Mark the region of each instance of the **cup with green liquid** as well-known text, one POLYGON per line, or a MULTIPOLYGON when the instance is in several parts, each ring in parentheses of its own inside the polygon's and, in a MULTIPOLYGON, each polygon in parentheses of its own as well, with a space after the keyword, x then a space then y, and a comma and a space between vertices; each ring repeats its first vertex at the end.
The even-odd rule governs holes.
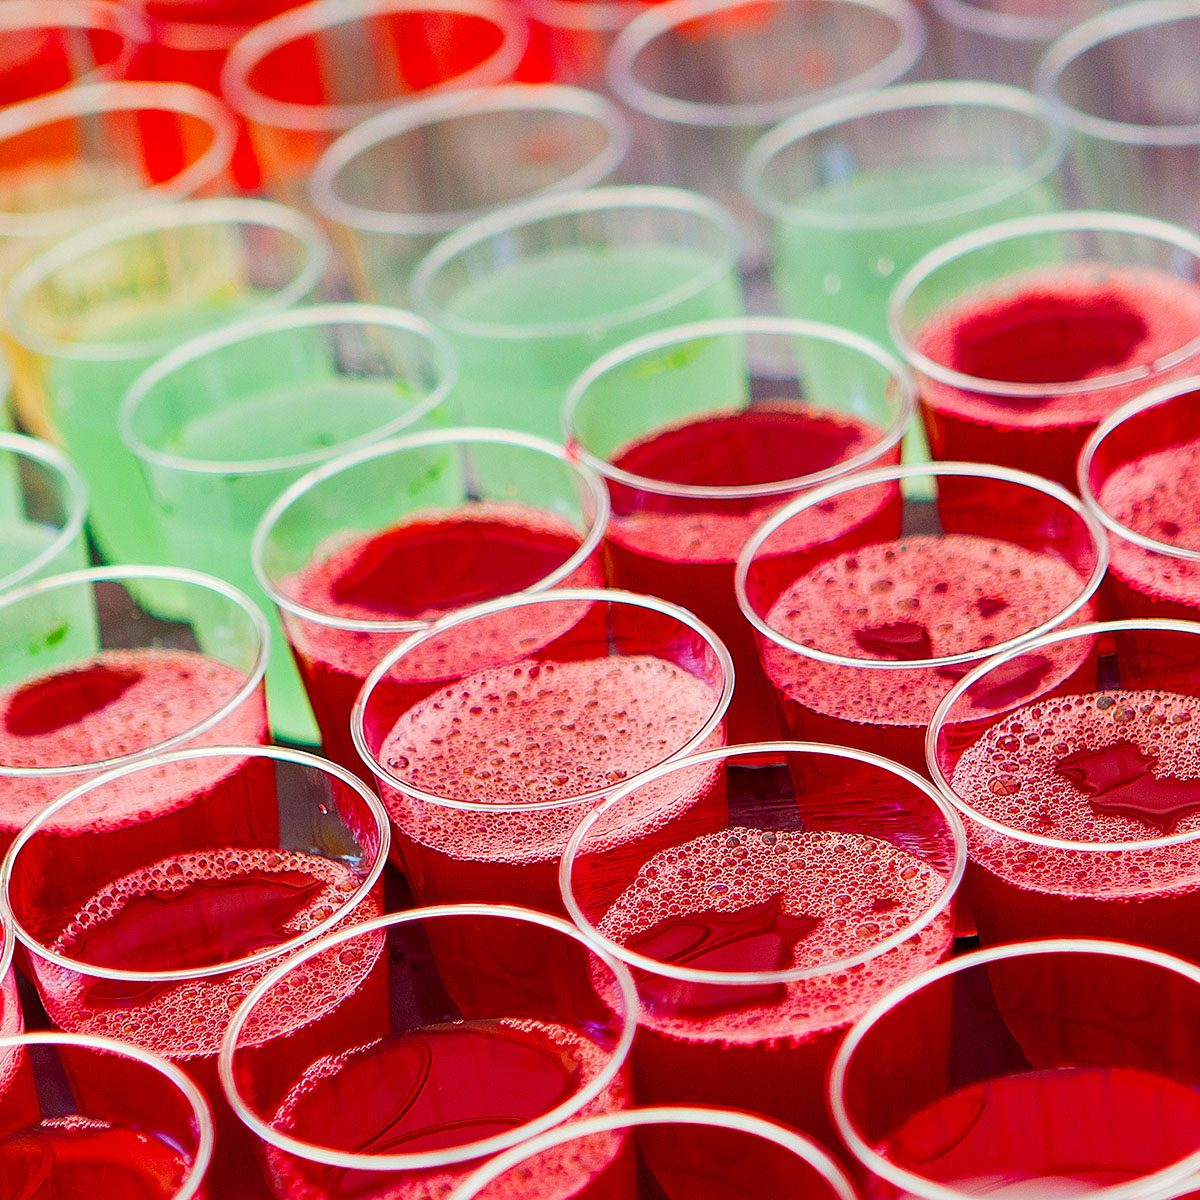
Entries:
POLYGON ((161 358, 134 382, 120 407, 119 430, 127 450, 139 460, 148 486, 150 514, 173 560, 209 572, 245 590, 270 615, 272 647, 268 678, 268 698, 273 730, 288 741, 316 743, 316 727, 277 616, 252 569, 250 547, 257 522, 284 489, 312 469, 340 455, 440 421, 456 377, 451 351, 441 336, 423 320, 402 310, 343 302, 250 317, 192 339, 161 358))
POLYGON ((415 307, 446 335, 458 359, 460 376, 456 399, 466 422, 560 440, 560 407, 572 382, 595 358, 636 336, 691 321, 738 316, 743 305, 737 274, 739 242, 732 216, 710 200, 681 189, 619 185, 539 198, 475 221, 439 242, 417 267, 411 284, 415 307))

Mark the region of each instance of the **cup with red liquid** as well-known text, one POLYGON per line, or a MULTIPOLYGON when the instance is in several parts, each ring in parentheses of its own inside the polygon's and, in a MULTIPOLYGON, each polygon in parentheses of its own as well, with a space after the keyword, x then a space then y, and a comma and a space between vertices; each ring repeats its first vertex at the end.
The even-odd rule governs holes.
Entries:
POLYGON ((111 1197, 126 1200, 217 1200, 218 1193, 204 1185, 214 1148, 213 1116, 202 1093, 180 1069, 158 1056, 117 1040, 51 1032, 30 1032, 20 1036, 0 1036, 0 1073, 7 1060, 16 1073, 7 1089, 0 1074, 0 1178, 8 1197, 111 1197))
MULTIPOLYGON (((282 959, 327 932, 382 912, 382 873, 390 840, 386 815, 375 796, 350 773, 311 755, 280 747, 215 747, 187 749, 138 761, 84 782, 43 810, 17 837, 0 873, 0 887, 50 1021, 66 1032, 118 1037, 176 1062, 203 1087, 216 1113, 218 1140, 212 1175, 213 1194, 228 1197, 265 1195, 250 1139, 223 1103, 217 1080, 216 1056, 229 1019, 245 995, 282 959)), ((314 976, 291 997, 307 1013, 319 1009, 327 981, 314 976)), ((352 1023, 363 1015, 351 1006, 342 1015, 352 1023)))
POLYGON ((450 1195, 450 1200, 629 1200, 645 1194, 638 1186, 640 1179, 670 1200, 740 1200, 749 1194, 792 1200, 857 1200, 857 1193, 846 1174, 821 1145, 789 1129, 743 1112, 681 1106, 633 1109, 579 1121, 544 1133, 486 1163, 450 1195))
POLYGON ((1200 238, 1182 227, 1123 213, 1071 212, 1006 221, 957 237, 918 261, 897 285, 890 302, 889 323, 894 342, 917 375, 923 416, 933 458, 989 462, 1029 470, 1074 489, 1076 459, 1090 431, 1116 408, 1157 383, 1195 372, 1200 356, 1200 238))
MULTIPOLYGON (((494 600, 445 617, 389 653, 367 680, 352 713, 354 743, 374 775, 395 829, 398 855, 418 903, 502 902, 561 913, 556 867, 569 836, 590 806, 666 760, 724 742, 723 718, 735 683, 732 663, 721 641, 689 612, 653 598, 618 591, 574 588, 494 600)), ((705 790, 673 797, 681 809, 720 807, 720 797, 705 790)), ((630 838, 654 840, 654 830, 635 820, 626 832, 630 838)))
POLYGON ((633 1059, 639 1102, 705 1104, 755 1111, 819 1136, 829 1132, 822 1087, 830 1058, 846 1027, 881 995, 949 954, 955 931, 952 902, 966 862, 966 843, 957 814, 922 777, 896 763, 845 747, 779 741, 705 751, 662 766, 592 809, 572 835, 560 864, 560 887, 572 920, 633 970, 642 1011, 633 1059), (679 804, 677 797, 716 791, 727 800, 722 816, 679 804), (636 824, 652 832, 645 838, 627 836, 636 824))
MULTIPOLYGON (((13 1038, 24 1030, 24 1021, 13 962, 15 942, 11 919, 4 907, 0 906, 0 1038, 13 1038)), ((17 1064, 10 1055, 0 1054, 0 1105, 16 1074, 17 1064)))
POLYGON ((631 1096, 626 1060, 636 1027, 637 1001, 630 974, 569 924, 549 915, 499 905, 461 905, 408 910, 347 928, 311 945, 263 979, 237 1010, 221 1047, 220 1070, 228 1101, 257 1138, 274 1194, 281 1199, 334 1200, 349 1196, 439 1200, 484 1160, 572 1117, 597 1115, 628 1106, 631 1096), (366 965, 385 1001, 352 1023, 340 1018, 348 988, 339 978, 366 965), (315 978, 327 980, 320 1017, 291 1003, 315 978))
POLYGON ((926 749, 933 779, 964 818, 970 854, 968 881, 981 939, 986 943, 1055 936, 1109 937, 1157 947, 1200 960, 1200 724, 1200 623, 1134 620, 1059 629, 980 665, 948 692, 930 724, 926 749))
POLYGON ((753 632, 737 607, 733 566, 748 537, 768 515, 797 494, 873 465, 900 463, 900 442, 916 411, 915 392, 906 369, 883 349, 856 334, 799 319, 755 317, 693 323, 638 338, 603 356, 584 372, 569 391, 563 413, 564 436, 570 451, 605 478, 614 507, 607 539, 617 586, 665 598, 692 610, 715 630, 734 654, 738 683, 728 717, 731 741, 761 741, 778 733, 778 720, 770 687, 759 664, 753 632))
POLYGON ((1200 493, 1192 463, 1200 450, 1200 422, 1195 414, 1200 378, 1193 376, 1152 390, 1121 407, 1097 427, 1084 447, 1078 466, 1078 487, 1086 507, 1108 532, 1111 565, 1105 584, 1113 614, 1123 617, 1160 617, 1190 620, 1200 616, 1200 534, 1195 519, 1200 493))
POLYGON ((346 768, 371 778, 350 737, 351 710, 364 681, 389 651, 448 612, 497 596, 539 592, 559 586, 603 586, 605 579, 602 545, 610 507, 602 481, 548 441, 501 430, 452 429, 415 434, 340 457, 300 478, 268 509, 253 538, 252 556, 257 577, 275 603, 319 725, 325 753, 346 768))
MULTIPOLYGON (((120 566, 91 569, 54 576, 0 595, 0 850, 6 849, 17 832, 50 803, 88 778, 185 745, 264 743, 268 738, 264 678, 268 650, 266 625, 260 612, 241 592, 213 577, 182 569, 120 566), (137 598, 140 586, 148 582, 170 585, 180 604, 172 620, 159 620, 137 598)), ((135 835, 140 820, 135 808, 121 818, 135 835)))
POLYGON ((626 25, 649 6, 644 0, 524 0, 522 6, 530 21, 531 56, 544 63, 546 72, 556 82, 589 88, 602 92, 608 89, 607 63, 613 42, 626 25))
POLYGON ((366 119, 428 91, 487 86, 513 79, 529 42, 527 22, 516 6, 496 0, 317 0, 260 22, 234 43, 221 69, 220 84, 228 104, 247 125, 266 191, 287 199, 302 200, 312 166, 335 138, 366 119))
POLYGON ((854 746, 879 753, 924 773, 924 732, 939 701, 968 670, 1000 651, 1061 625, 1079 624, 1097 616, 1096 593, 1106 570, 1107 548, 1102 530, 1073 495, 1051 481, 1010 469, 970 463, 935 463, 868 471, 808 492, 768 520, 749 540, 738 563, 737 586, 742 611, 757 632, 763 667, 775 691, 788 736, 854 746))
POLYGON ((851 1030, 835 1058, 830 1080, 830 1106, 840 1133, 862 1168, 865 1194, 884 1200, 949 1200, 982 1195, 1037 1197, 1092 1195, 1133 1199, 1190 1194, 1200 1159, 1200 1054, 1193 1033, 1200 1018, 1200 972, 1193 964, 1144 948, 1104 941, 1060 940, 996 947, 943 964, 879 1001, 851 1030))

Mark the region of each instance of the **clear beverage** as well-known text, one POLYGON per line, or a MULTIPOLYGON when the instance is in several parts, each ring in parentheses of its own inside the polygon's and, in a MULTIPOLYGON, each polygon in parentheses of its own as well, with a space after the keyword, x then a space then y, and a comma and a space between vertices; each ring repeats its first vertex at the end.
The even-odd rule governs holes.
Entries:
MULTIPOLYGON (((384 659, 368 681, 354 711, 354 741, 374 774, 394 825, 405 874, 419 902, 486 901, 562 911, 556 877, 558 858, 580 815, 599 798, 648 769, 703 744, 720 744, 733 678, 728 653, 712 633, 682 609, 630 593, 572 589, 493 602, 457 613, 410 640, 384 659)), ((683 788, 672 799, 680 809, 703 808, 716 798, 683 788)), ((645 832, 635 819, 629 836, 645 832)))
POLYGON ((370 673, 398 643, 446 613, 494 597, 564 586, 602 586, 606 578, 601 549, 609 508, 604 486, 588 469, 570 460, 560 446, 501 431, 455 429, 414 435, 342 457, 300 479, 266 512, 251 547, 256 573, 277 606, 320 730, 325 754, 349 769, 371 778, 350 737, 350 719, 354 701, 370 673))
POLYGON ((785 726, 793 736, 868 748, 924 772, 924 732, 940 699, 967 670, 998 651, 1060 624, 1080 624, 1097 614, 1095 596, 1107 563, 1103 536, 1075 498, 1056 485, 1023 473, 966 464, 938 464, 868 472, 803 497, 763 526, 747 546, 738 568, 743 610, 758 632, 763 668, 776 690, 785 726), (828 503, 855 500, 878 520, 830 536, 828 503), (919 481, 933 487, 934 503, 910 498, 901 510, 899 490, 919 481))
POLYGON ((633 1060, 641 1102, 692 1103, 750 1109, 820 1136, 828 1134, 822 1085, 831 1055, 848 1025, 878 997, 945 957, 954 942, 952 900, 965 863, 965 843, 958 819, 927 783, 897 764, 839 747, 778 741, 701 753, 657 769, 645 784, 623 789, 582 820, 565 851, 559 880, 572 918, 633 969, 643 1010, 633 1060), (681 789, 715 786, 726 798, 726 812, 716 822, 696 810, 673 811, 664 802, 681 789), (654 836, 629 840, 630 809, 658 812, 654 836))
POLYGON ((572 1116, 603 1113, 626 1106, 631 1094, 625 1063, 636 1020, 636 1002, 629 974, 563 921, 524 910, 491 905, 412 909, 333 934, 277 969, 256 988, 234 1018, 222 1048, 221 1071, 226 1092, 239 1115, 259 1136, 270 1184, 281 1200, 331 1200, 346 1196, 386 1196, 394 1200, 440 1200, 482 1160, 572 1116), (297 982, 349 961, 369 963, 379 1001, 354 1024, 337 1020, 339 1008, 327 1008, 320 1021, 291 1003, 297 982))
POLYGON ((606 478, 613 507, 608 540, 616 584, 688 607, 716 631, 734 655, 739 684, 727 719, 732 741, 761 740, 779 732, 774 699, 759 665, 753 634, 737 607, 733 577, 736 558, 754 529, 792 495, 877 463, 899 463, 901 438, 914 413, 915 397, 900 365, 873 344, 832 327, 785 319, 747 318, 679 326, 632 341, 599 359, 573 384, 563 411, 569 449, 606 478))

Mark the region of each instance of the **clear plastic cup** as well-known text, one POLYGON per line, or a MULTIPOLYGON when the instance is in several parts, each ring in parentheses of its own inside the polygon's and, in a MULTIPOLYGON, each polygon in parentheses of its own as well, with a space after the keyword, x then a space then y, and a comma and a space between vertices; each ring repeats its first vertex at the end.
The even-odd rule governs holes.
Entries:
POLYGON ((320 729, 325 755, 371 780, 349 733, 353 703, 370 673, 394 646, 450 611, 490 598, 567 586, 604 586, 603 546, 610 505, 603 482, 556 445, 504 431, 459 428, 413 435, 341 457, 299 479, 267 511, 255 534, 251 555, 260 584, 276 605, 320 729))
POLYGON ((0 1036, 0 1072, 7 1061, 16 1074, 7 1089, 0 1080, 0 1172, 8 1185, 22 1189, 12 1195, 79 1195, 152 1197, 156 1200, 196 1200, 212 1194, 204 1188, 215 1145, 212 1112, 198 1088, 181 1070, 160 1057, 117 1040, 51 1032, 30 1032, 17 1036, 0 1036))
POLYGON ((0 849, 6 848, 18 831, 47 805, 91 776, 185 745, 266 741, 268 734, 263 680, 268 650, 266 623, 258 609, 241 593, 218 580, 192 571, 139 567, 111 567, 61 574, 0 594, 0 706, 0 849), (148 581, 169 583, 178 605, 170 621, 160 620, 137 598, 148 581))
POLYGON ((332 1200, 349 1195, 444 1196, 485 1159, 573 1117, 602 1114, 625 1107, 631 1098, 626 1061, 637 1023, 637 1000, 628 972, 563 920, 522 909, 489 904, 412 909, 342 930, 312 945, 263 979, 236 1012, 221 1048, 220 1071, 228 1101, 257 1139, 275 1196, 332 1200), (290 1001, 316 977, 328 980, 317 1009, 300 1009, 290 1001))
POLYGON ((1097 594, 1107 566, 1107 545, 1102 529, 1067 490, 1032 474, 971 463, 935 463, 924 466, 880 468, 813 489, 767 520, 748 542, 737 565, 736 586, 743 613, 756 630, 764 671, 774 687, 787 736, 859 747, 879 753, 924 773, 924 733, 943 695, 974 665, 1061 625, 1080 624, 1097 616, 1097 594))
MULTIPOLYGON (((271 969, 326 933, 380 915, 389 834, 386 815, 374 794, 346 771, 311 755, 276 747, 208 746, 145 759, 84 782, 43 810, 17 837, 0 872, 0 888, 50 1020, 67 1032, 115 1036, 174 1061, 203 1087, 217 1117, 217 1144, 210 1185, 213 1196, 263 1195, 253 1141, 226 1105, 217 1078, 217 1052, 235 1008, 271 969)), ((310 1014, 324 1000, 332 979, 313 976, 292 996, 310 1014)))
POLYGON ((258 24, 233 45, 222 70, 221 86, 228 103, 248 125, 266 189, 287 199, 302 199, 308 173, 336 137, 383 110, 428 91, 493 85, 513 78, 529 42, 527 23, 516 6, 496 0, 315 0, 258 24))
POLYGON ((1142 213, 1194 227, 1200 198, 1200 104, 1191 85, 1192 66, 1200 46, 1200 13, 1186 0, 1145 0, 1116 6, 1074 27, 1050 46, 1037 71, 1037 86, 1071 133, 1073 170, 1083 205, 1142 213))
POLYGON ((272 727, 289 740, 315 744, 317 731, 279 621, 253 570, 250 553, 254 530, 267 509, 287 487, 316 466, 434 420, 456 379, 452 358, 442 338, 421 319, 400 310, 357 304, 327 304, 243 319, 177 346, 137 378, 125 396, 119 418, 120 436, 145 473, 152 519, 172 560, 196 565, 245 589, 270 615, 273 657, 268 673, 272 727))
POLYGON ((717 636, 690 613, 654 598, 601 589, 570 588, 504 598, 458 611, 414 635, 381 661, 364 686, 352 713, 352 735, 360 756, 373 773, 396 830, 396 850, 418 903, 475 902, 516 903, 553 912, 563 911, 556 875, 559 856, 582 815, 600 799, 666 760, 725 741, 722 722, 734 687, 733 663, 717 636))
POLYGON ((642 1011, 633 1060, 640 1102, 702 1104, 755 1111, 831 1142, 823 1086, 831 1056, 848 1025, 882 995, 951 953, 955 928, 952 902, 966 862, 966 844, 957 814, 924 779, 896 763, 845 747, 792 741, 719 748, 676 759, 614 793, 584 816, 562 855, 558 880, 570 918, 633 971, 642 1011))
POLYGON ((21 349, 27 388, 37 388, 55 430, 90 489, 92 532, 104 557, 111 562, 200 565, 172 555, 162 536, 138 463, 118 435, 118 411, 129 386, 157 359, 191 337, 253 313, 269 313, 289 308, 313 293, 328 263, 328 247, 317 226, 300 214, 271 202, 247 199, 209 199, 152 207, 108 220, 53 245, 30 262, 13 279, 7 295, 8 325, 21 349))
MULTIPOLYGON (((24 1031, 24 1019, 13 962, 15 946, 15 936, 10 915, 4 907, 0 905, 0 1039, 15 1037, 24 1031)), ((4 1105, 4 1097, 12 1086, 17 1072, 17 1063, 12 1055, 0 1053, 0 1106, 4 1105)))
POLYGON ((1118 1200, 1142 1200, 1180 1193, 1200 1165, 1200 1108, 1195 1101, 1200 1059, 1179 1035, 1200 1020, 1200 972, 1193 964, 1144 948, 1103 941, 1058 940, 999 947, 963 956, 933 970, 882 999, 850 1032, 835 1057, 830 1080, 830 1104, 839 1131, 857 1161, 867 1195, 888 1199, 953 1200, 984 1194, 1030 1197, 1093 1195, 1118 1200))
POLYGON ((572 1123, 533 1138, 480 1168, 451 1194, 449 1200, 509 1200, 535 1185, 546 1200, 621 1200, 638 1195, 639 1170, 647 1172, 669 1200, 739 1200, 751 1184, 760 1195, 808 1200, 857 1200, 858 1194, 843 1169, 822 1146, 801 1134, 746 1113, 707 1108, 664 1107, 634 1109, 572 1123))
POLYGON ((609 66, 612 90, 635 113, 640 178, 692 188, 718 201, 736 215, 744 235, 743 263, 750 272, 766 263, 766 237, 757 213, 738 187, 740 167, 752 144, 771 126, 816 103, 851 92, 869 91, 901 80, 915 67, 925 47, 924 26, 918 11, 905 0, 668 0, 654 4, 624 27, 613 46, 609 66))
POLYGON ((532 200, 475 221, 440 241, 417 266, 412 283, 414 306, 443 331, 453 346, 461 372, 458 396, 463 415, 470 423, 512 429, 559 441, 561 404, 570 385, 599 355, 639 335, 691 321, 739 316, 743 305, 736 275, 738 234, 730 215, 701 196, 676 189, 627 186, 599 188, 532 200))
POLYGON ((550 77, 558 82, 603 91, 608 89, 607 64, 613 43, 625 25, 649 6, 641 0, 525 0, 522 6, 529 18, 532 53, 540 56, 550 77))
POLYGON ((1002 222, 958 237, 920 259, 898 283, 890 301, 889 323, 894 342, 917 376, 924 420, 934 458, 989 462, 1034 472, 1074 489, 1076 460, 1091 430, 1115 409, 1152 385, 1195 372, 1200 350, 1200 239, 1183 227, 1123 213, 1071 212, 1002 222))
POLYGON ((481 215, 534 196, 568 191, 604 182, 620 165, 629 145, 628 125, 616 106, 601 96, 578 89, 551 85, 503 84, 491 88, 455 91, 412 101, 362 122, 332 144, 315 166, 308 186, 313 204, 332 226, 354 287, 361 298, 387 303, 406 303, 410 279, 418 260, 442 237, 481 215))
MULTIPOLYGON (((89 227, 92 223, 157 201, 187 197, 219 186, 229 167, 236 131, 228 110, 215 98, 188 85, 139 82, 115 82, 78 85, 0 110, 0 291, 6 291, 19 268, 48 243, 89 227)), ((38 373, 2 324, 3 347, 10 362, 16 409, 27 431, 45 436, 51 432, 38 373)))
POLYGON ((563 431, 569 451, 605 478, 613 503, 607 541, 617 587, 659 596, 690 609, 717 632, 734 656, 738 682, 728 719, 731 741, 761 741, 779 733, 773 694, 760 668, 753 632, 739 610, 734 589, 734 564, 746 540, 770 513, 807 489, 877 464, 900 462, 900 441, 915 416, 915 389, 905 368, 876 344, 832 326, 782 318, 750 317, 677 326, 627 342, 594 362, 570 388, 563 411, 563 431))

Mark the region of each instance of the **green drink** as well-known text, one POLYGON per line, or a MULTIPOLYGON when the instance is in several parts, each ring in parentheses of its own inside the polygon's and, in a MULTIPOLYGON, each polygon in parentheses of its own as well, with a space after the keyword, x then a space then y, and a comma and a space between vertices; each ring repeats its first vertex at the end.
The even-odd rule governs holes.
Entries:
POLYGON ((448 336, 459 362, 458 408, 469 423, 532 433, 557 441, 561 439, 560 409, 569 385, 597 356, 634 337, 676 324, 739 315, 742 301, 736 277, 737 247, 732 221, 720 208, 689 193, 668 189, 626 187, 600 189, 532 202, 498 216, 481 219, 441 242, 417 268, 413 288, 417 303, 448 336))

